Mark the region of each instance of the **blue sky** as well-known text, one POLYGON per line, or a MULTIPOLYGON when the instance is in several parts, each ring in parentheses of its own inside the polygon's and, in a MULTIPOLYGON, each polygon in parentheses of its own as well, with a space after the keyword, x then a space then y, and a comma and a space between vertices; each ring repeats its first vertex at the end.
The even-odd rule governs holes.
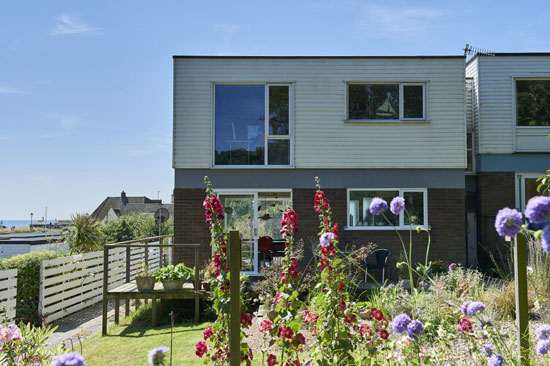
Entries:
POLYGON ((0 219, 28 219, 31 211, 39 218, 48 205, 48 218, 68 218, 72 212, 92 212, 107 195, 119 195, 123 189, 130 195, 144 195, 169 201, 173 186, 173 171, 171 167, 172 101, 172 54, 237 55, 376 55, 461 54, 465 43, 501 52, 550 51, 550 3, 546 1, 390 1, 193 1, 96 1, 22 1, 2 2, 0 9, 0 219))

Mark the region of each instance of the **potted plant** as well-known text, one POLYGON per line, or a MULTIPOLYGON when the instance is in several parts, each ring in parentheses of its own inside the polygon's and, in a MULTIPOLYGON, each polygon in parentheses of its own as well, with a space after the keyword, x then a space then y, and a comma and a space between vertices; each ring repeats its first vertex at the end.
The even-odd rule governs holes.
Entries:
POLYGON ((183 283, 189 280, 193 277, 193 269, 186 266, 182 263, 175 265, 168 265, 168 266, 159 268, 153 272, 157 282, 161 282, 165 291, 174 291, 181 290, 183 286, 183 283))
POLYGON ((141 265, 141 270, 135 277, 138 290, 139 291, 150 291, 154 290, 155 278, 149 271, 148 265, 143 262, 142 267, 141 265))
POLYGON ((202 275, 201 287, 203 290, 208 291, 210 290, 210 282, 214 275, 214 266, 211 261, 205 265, 202 275))

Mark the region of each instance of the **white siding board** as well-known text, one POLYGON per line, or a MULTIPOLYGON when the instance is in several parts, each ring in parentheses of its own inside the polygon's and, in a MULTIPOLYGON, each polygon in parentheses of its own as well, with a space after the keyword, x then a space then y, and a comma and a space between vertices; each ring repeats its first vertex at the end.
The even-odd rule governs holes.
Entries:
POLYGON ((384 167, 465 168, 464 59, 255 59, 202 59, 176 58, 174 68, 175 85, 174 110, 174 159, 173 164, 175 168, 209 168, 212 160, 212 83, 253 83, 276 82, 293 83, 295 124, 294 128, 295 168, 384 167), (426 82, 428 123, 348 123, 344 121, 346 117, 346 82, 426 82))

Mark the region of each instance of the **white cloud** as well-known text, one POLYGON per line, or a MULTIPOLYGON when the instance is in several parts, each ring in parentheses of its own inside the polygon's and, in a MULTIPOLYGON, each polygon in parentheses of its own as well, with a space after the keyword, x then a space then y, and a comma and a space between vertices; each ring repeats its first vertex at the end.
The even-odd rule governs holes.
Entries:
POLYGON ((6 86, 0 85, 0 94, 20 94, 21 92, 20 90, 6 86))
POLYGON ((51 33, 53 35, 66 35, 70 34, 91 33, 95 32, 99 30, 99 28, 92 27, 84 23, 80 22, 75 18, 67 14, 64 14, 57 18, 57 22, 55 28, 51 33))
POLYGON ((422 7, 396 7, 384 6, 373 4, 369 4, 364 7, 364 16, 361 20, 358 25, 361 29, 365 31, 365 35, 371 38, 402 39, 416 37, 427 32, 434 18, 438 18, 441 14, 438 10, 422 7))

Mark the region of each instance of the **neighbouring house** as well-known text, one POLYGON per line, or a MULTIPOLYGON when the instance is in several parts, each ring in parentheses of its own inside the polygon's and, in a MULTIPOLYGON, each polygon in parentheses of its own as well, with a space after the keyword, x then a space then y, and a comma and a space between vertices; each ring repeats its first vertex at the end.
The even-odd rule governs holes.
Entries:
MULTIPOLYGON (((210 236, 203 217, 204 176, 208 174, 224 206, 226 229, 239 229, 243 240, 243 269, 250 274, 257 274, 259 264, 258 239, 264 235, 280 241, 279 226, 282 211, 290 204, 299 214, 299 237, 305 241, 307 255, 311 256, 318 229, 318 215, 313 211, 314 177, 319 176, 333 209, 334 219, 340 226, 340 242, 342 246, 359 246, 372 242, 398 256, 402 248, 393 228, 368 212, 369 202, 377 196, 390 200, 397 195, 405 196, 410 216, 389 217, 408 240, 409 224, 420 225, 430 229, 432 240, 431 258, 466 263, 468 255, 465 226, 467 150, 465 56, 345 57, 250 57, 228 56, 174 56, 174 108, 173 167, 175 171, 175 243, 201 243, 201 262, 210 256, 210 236)), ((421 260, 426 247, 426 235, 413 232, 415 259, 421 260)), ((192 261, 192 252, 177 250, 174 261, 192 261)))
MULTIPOLYGON (((469 125, 468 150, 474 156, 471 160, 472 173, 466 176, 466 186, 468 197, 467 211, 472 223, 478 227, 470 227, 477 237, 475 241, 492 250, 502 250, 502 239, 497 236, 494 227, 494 219, 499 209, 507 206, 524 210, 527 200, 538 194, 536 180, 540 176, 550 167, 550 141, 547 137, 550 133, 550 53, 497 53, 489 56, 478 55, 469 60, 466 66, 467 83, 472 86, 472 117, 469 125)), ((488 261, 487 254, 480 246, 479 254, 481 263, 488 261)))
POLYGON ((50 250, 66 252, 69 247, 64 243, 59 243, 62 237, 60 231, 40 231, 42 232, 20 233, 16 233, 0 234, 0 258, 9 258, 16 255, 28 253, 34 251, 50 250))
POLYGON ((151 199, 145 196, 127 196, 124 190, 122 191, 120 197, 108 197, 92 212, 91 216, 101 221, 106 223, 110 221, 116 220, 120 217, 132 213, 140 213, 153 214, 158 208, 165 207, 173 216, 173 211, 174 205, 163 203, 161 199, 155 200, 151 199))

